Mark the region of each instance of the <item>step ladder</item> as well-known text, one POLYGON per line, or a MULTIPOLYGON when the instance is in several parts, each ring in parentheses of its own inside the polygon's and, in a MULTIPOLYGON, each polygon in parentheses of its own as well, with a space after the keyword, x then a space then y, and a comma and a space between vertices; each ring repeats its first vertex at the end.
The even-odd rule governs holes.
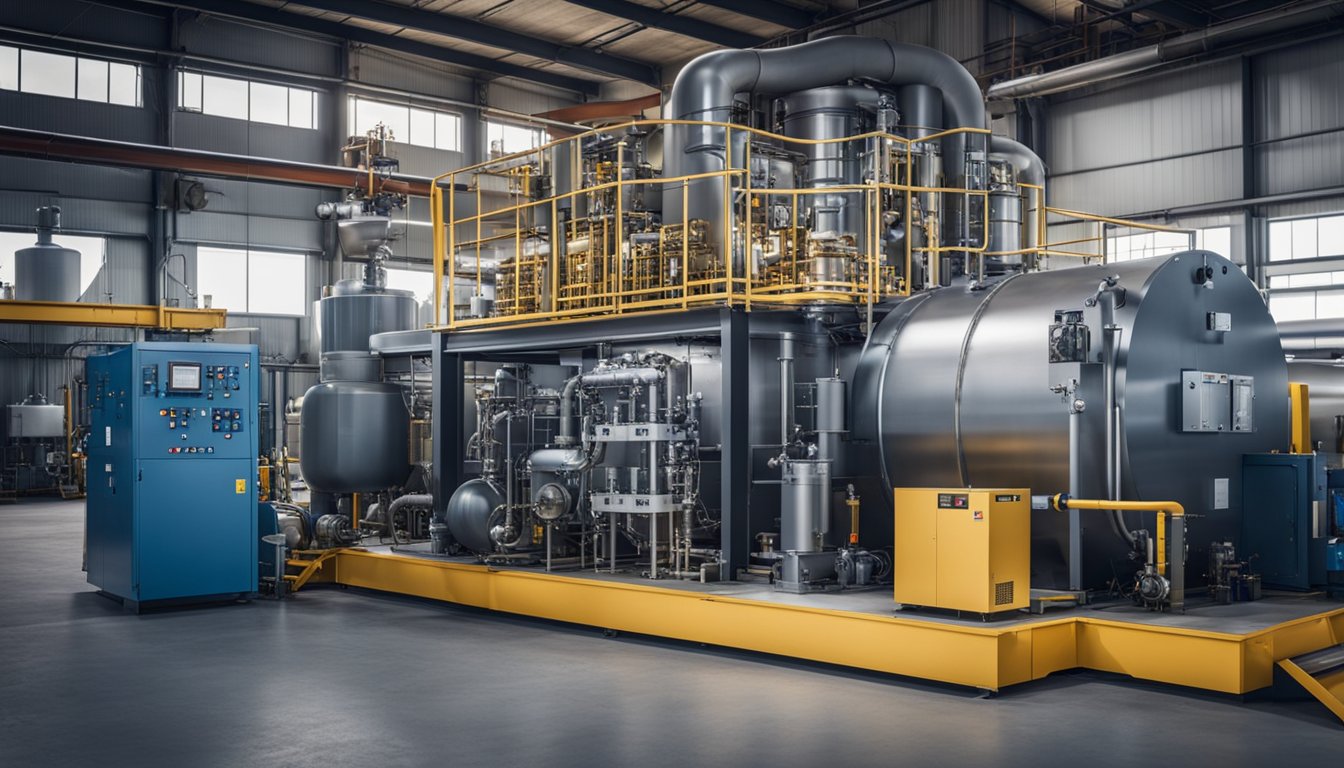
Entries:
POLYGON ((1281 661, 1277 664, 1309 693, 1323 704, 1344 723, 1344 643, 1281 661))
POLYGON ((329 549, 327 550, 294 550, 286 561, 287 570, 297 570, 297 573, 287 573, 284 577, 288 585, 288 591, 292 593, 297 592, 317 574, 323 570, 325 564, 341 551, 340 549, 329 549))

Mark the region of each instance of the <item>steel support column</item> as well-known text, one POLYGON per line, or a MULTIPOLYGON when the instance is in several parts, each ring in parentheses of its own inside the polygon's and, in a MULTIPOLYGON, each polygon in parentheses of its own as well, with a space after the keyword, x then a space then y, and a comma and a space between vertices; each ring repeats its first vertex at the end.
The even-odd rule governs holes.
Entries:
POLYGON ((434 375, 432 381, 433 433, 431 492, 433 496, 436 516, 445 510, 451 493, 463 482, 462 404, 465 396, 465 364, 462 355, 443 352, 443 336, 436 336, 432 356, 434 375))
POLYGON ((749 398, 749 351, 748 316, 741 308, 723 308, 720 317, 722 429, 720 498, 721 514, 721 546, 722 552, 721 579, 734 580, 738 570, 748 565, 750 538, 750 520, 748 504, 750 489, 750 442, 748 434, 749 398))

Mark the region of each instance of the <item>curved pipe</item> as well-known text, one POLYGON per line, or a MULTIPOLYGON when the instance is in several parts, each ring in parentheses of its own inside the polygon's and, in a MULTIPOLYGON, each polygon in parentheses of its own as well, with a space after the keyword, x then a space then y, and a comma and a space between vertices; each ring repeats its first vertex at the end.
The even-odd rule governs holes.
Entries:
POLYGON ((1051 497, 1051 506, 1057 511, 1067 511, 1071 509, 1086 510, 1105 510, 1162 512, 1175 517, 1183 517, 1185 513, 1183 505, 1175 501, 1141 501, 1072 499, 1064 492, 1051 497))
POLYGON ((434 497, 430 494, 407 494, 398 497, 390 503, 384 514, 390 526, 393 515, 397 512, 406 507, 434 509, 434 497))
MULTIPOLYGON (((941 91, 945 126, 952 128, 986 128, 986 115, 981 91, 974 77, 954 58, 932 48, 859 36, 836 36, 788 47, 766 50, 720 50, 701 55, 685 66, 674 83, 668 103, 668 114, 676 119, 731 123, 732 105, 737 93, 780 94, 845 83, 851 80, 871 80, 894 86, 927 85, 941 91)), ((719 152, 726 144, 721 127, 673 125, 668 130, 665 177, 720 171, 727 160, 719 152)), ((723 215, 722 182, 709 178, 707 183, 692 182, 688 218, 715 221, 723 215)), ((968 140, 964 134, 943 138, 944 167, 951 186, 966 186, 962 163, 950 159, 963 157, 968 140)), ((675 222, 682 217, 680 188, 667 188, 665 195, 666 221, 675 222)), ((730 147, 736 167, 745 153, 740 149, 730 147)), ((710 226, 713 238, 723 235, 718 226, 710 226)))
POLYGON ((1045 169, 1043 161, 1035 152, 1022 143, 1004 136, 994 135, 990 137, 990 156, 1010 163, 1016 170, 1020 181, 1040 186, 1045 186, 1045 169))

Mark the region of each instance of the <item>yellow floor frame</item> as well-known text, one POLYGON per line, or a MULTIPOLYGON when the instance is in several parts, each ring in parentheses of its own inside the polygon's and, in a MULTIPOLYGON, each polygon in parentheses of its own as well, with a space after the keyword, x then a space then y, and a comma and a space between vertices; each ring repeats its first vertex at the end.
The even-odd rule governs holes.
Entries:
POLYGON ((972 626, 934 620, 825 609, 708 594, 686 590, 441 561, 345 549, 334 556, 335 566, 313 579, 521 615, 772 654, 992 690, 1042 678, 1056 671, 1084 668, 1239 695, 1271 685, 1276 662, 1344 642, 1344 606, 1245 634, 1230 634, 1108 619, 1092 613, 1003 625, 972 626))

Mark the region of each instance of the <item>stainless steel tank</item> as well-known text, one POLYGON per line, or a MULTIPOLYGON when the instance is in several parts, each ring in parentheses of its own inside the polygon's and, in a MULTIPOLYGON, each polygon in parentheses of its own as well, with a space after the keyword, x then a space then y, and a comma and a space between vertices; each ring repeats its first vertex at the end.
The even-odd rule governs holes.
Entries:
MULTIPOLYGON (((791 93, 781 101, 784 110, 783 131, 786 136, 807 140, 824 140, 856 135, 861 132, 862 104, 876 104, 879 95, 871 89, 859 86, 832 86, 791 93)), ((860 184, 862 168, 860 157, 863 142, 833 142, 789 147, 804 152, 807 158, 803 173, 803 187, 814 188, 860 184)), ((862 220, 864 212, 861 193, 811 194, 800 198, 800 204, 813 210, 813 231, 850 235, 858 241, 867 231, 862 220)))
POLYGON ((1295 360, 1288 363, 1288 381, 1307 383, 1310 408, 1311 440, 1316 449, 1329 452, 1344 453, 1344 407, 1344 366, 1332 361, 1314 360, 1295 360))
MULTIPOLYGON (((855 376, 852 424, 856 438, 878 447, 877 468, 887 487, 918 486, 1028 487, 1041 494, 1069 489, 1068 404, 1049 387, 1077 377, 1087 405, 1082 426, 1081 493, 1105 493, 1104 414, 1100 365, 1049 364, 1046 335, 1056 309, 1081 309, 1103 278, 1115 274, 1127 294, 1115 317, 1120 331, 1116 397, 1124 415, 1119 427, 1124 499, 1177 500, 1199 516, 1190 522, 1191 562, 1198 562, 1200 547, 1215 539, 1235 540, 1240 534, 1240 478, 1242 455, 1288 448, 1287 371, 1276 328, 1258 291, 1234 263, 1209 252, 1186 252, 1175 256, 1014 276, 980 289, 944 288, 907 300, 881 322, 861 357, 855 376), (1254 428, 1246 432, 1183 432, 1181 386, 1185 369, 1254 376, 1254 428), (1230 315, 1231 331, 1212 331, 1209 312, 1230 315), (1212 274, 1207 283, 1197 271, 1207 267, 1212 274)), ((1130 567, 1123 559, 1127 548, 1099 516, 1084 520, 1083 572, 1090 585, 1130 567)), ((1046 513, 1033 517, 1033 537, 1056 549, 1068 538, 1063 516, 1046 513)), ((1153 528, 1151 519, 1131 515, 1131 526, 1153 528)), ((1092 360, 1102 347, 1101 332, 1093 331, 1092 360)), ((1096 308, 1085 315, 1096 328, 1096 308)))
POLYGON ((378 382, 336 381, 319 383, 304 394, 300 430, 300 464, 302 475, 312 490, 329 493, 373 492, 404 484, 410 472, 408 411, 400 386, 378 382))
POLYGON ((60 207, 38 208, 37 244, 15 251, 15 299, 22 301, 72 302, 78 300, 81 291, 80 270, 81 256, 79 251, 61 246, 52 241, 52 231, 60 226, 60 207))

